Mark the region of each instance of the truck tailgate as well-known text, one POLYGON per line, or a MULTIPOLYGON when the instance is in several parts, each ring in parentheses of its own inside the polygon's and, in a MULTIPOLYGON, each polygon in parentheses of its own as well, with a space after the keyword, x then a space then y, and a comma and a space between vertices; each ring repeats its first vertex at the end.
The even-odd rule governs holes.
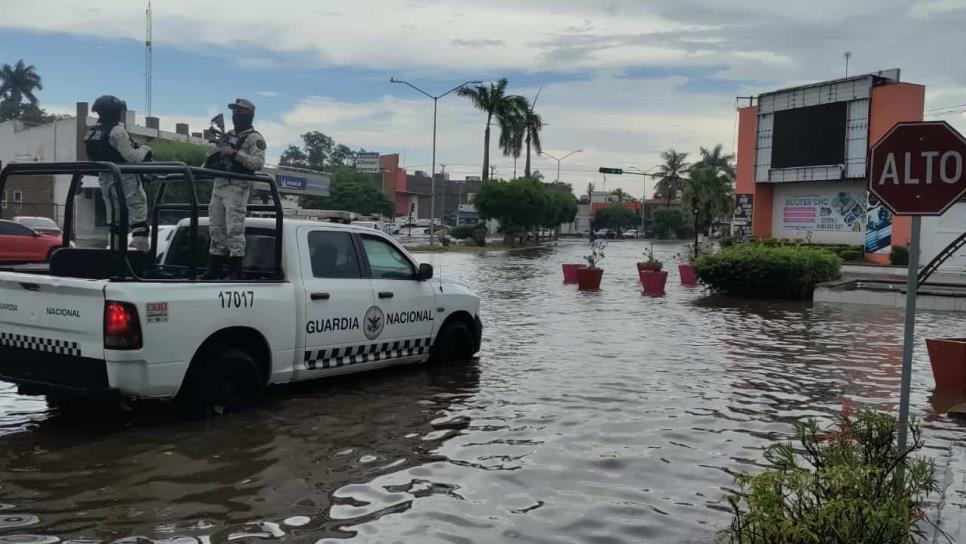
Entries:
POLYGON ((98 389, 107 387, 104 367, 103 322, 105 280, 91 280, 9 272, 0 272, 0 379, 20 384, 32 383, 56 385, 80 389, 98 389))

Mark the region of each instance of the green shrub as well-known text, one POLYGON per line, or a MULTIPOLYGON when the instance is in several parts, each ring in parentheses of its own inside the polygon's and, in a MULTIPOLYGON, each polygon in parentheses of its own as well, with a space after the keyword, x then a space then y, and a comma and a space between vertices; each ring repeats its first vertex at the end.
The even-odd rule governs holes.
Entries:
POLYGON ((719 240, 721 247, 730 247, 736 244, 736 240, 733 236, 722 236, 719 240))
POLYGON ((450 230, 449 234, 452 238, 460 240, 470 238, 474 236, 474 231, 482 229, 482 225, 478 224, 468 224, 464 225, 461 225, 450 230))
POLYGON ((699 280, 717 293, 756 298, 804 299, 810 297, 816 284, 837 279, 840 275, 841 260, 833 253, 824 249, 790 246, 771 246, 760 244, 742 244, 722 249, 718 254, 701 257, 693 265, 699 280))
POLYGON ((864 260, 865 256, 864 250, 847 249, 838 252, 839 257, 846 261, 860 261, 864 260))
POLYGON ((890 260, 891 264, 896 265, 909 265, 909 252, 907 247, 903 246, 893 246, 890 255, 890 260))
POLYGON ((795 424, 794 438, 801 445, 779 444, 766 449, 764 456, 770 466, 758 475, 741 474, 735 478, 740 490, 728 497, 734 515, 730 529, 730 539, 733 544, 783 544, 912 543, 917 535, 916 522, 924 517, 922 505, 929 493, 938 490, 933 463, 910 455, 923 446, 918 426, 910 425, 911 446, 902 451, 896 445, 897 423, 891 415, 863 410, 858 415, 842 414, 835 429, 830 432, 821 432, 815 419, 795 424))
POLYGON ((147 144, 152 150, 152 156, 154 161, 176 161, 183 162, 189 165, 197 166, 201 166, 212 148, 202 145, 172 140, 159 139, 155 138, 148 141, 147 144))

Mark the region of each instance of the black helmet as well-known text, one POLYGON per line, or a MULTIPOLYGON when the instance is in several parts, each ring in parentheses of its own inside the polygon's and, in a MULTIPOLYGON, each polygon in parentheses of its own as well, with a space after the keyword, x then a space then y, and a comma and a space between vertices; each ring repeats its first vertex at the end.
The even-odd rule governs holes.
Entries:
POLYGON ((109 116, 118 115, 127 109, 126 102, 123 101, 112 95, 103 95, 96 99, 92 107, 92 111, 99 114, 101 116, 109 116))

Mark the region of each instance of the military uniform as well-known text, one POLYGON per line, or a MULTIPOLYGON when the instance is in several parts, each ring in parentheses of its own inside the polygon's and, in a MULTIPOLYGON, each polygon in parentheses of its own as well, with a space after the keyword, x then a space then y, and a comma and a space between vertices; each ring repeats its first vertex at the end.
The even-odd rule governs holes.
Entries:
MULTIPOLYGON (((245 220, 253 181, 224 178, 215 178, 209 208, 209 230, 210 242, 208 271, 201 279, 218 279, 222 277, 222 268, 225 261, 229 262, 229 274, 232 279, 241 279, 241 266, 245 251, 245 220)), ((229 107, 233 112, 234 129, 226 133, 205 162, 205 167, 226 171, 253 175, 264 166, 266 143, 262 135, 251 126, 255 108, 247 99, 237 99, 229 107)))
MULTIPOLYGON (((245 253, 244 223, 253 182, 242 180, 230 180, 226 178, 218 178, 214 180, 212 196, 209 206, 209 231, 211 243, 210 253, 214 255, 237 257, 243 257, 245 253)), ((226 136, 229 145, 237 151, 232 158, 233 166, 229 170, 235 172, 253 174, 264 166, 266 144, 264 138, 252 127, 236 134, 234 130, 228 132, 226 136)))
MULTIPOLYGON (((124 127, 119 124, 99 124, 88 129, 85 139, 88 157, 92 160, 113 162, 117 164, 142 162, 150 159, 151 149, 134 141, 124 127)), ((121 185, 128 211, 128 220, 133 248, 143 251, 148 251, 150 243, 148 238, 149 230, 147 223, 147 198, 138 176, 129 174, 121 176, 121 185)), ((99 176, 99 182, 112 230, 116 230, 120 216, 118 199, 114 186, 116 181, 112 174, 103 172, 99 176)), ((118 245, 126 241, 115 240, 115 249, 119 249, 118 245)))

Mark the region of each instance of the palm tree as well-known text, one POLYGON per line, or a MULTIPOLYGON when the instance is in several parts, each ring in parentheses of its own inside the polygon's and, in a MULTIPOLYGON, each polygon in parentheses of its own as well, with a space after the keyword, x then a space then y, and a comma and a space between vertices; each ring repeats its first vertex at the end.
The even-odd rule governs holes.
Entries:
POLYGON ((702 146, 699 151, 701 158, 698 162, 692 165, 692 169, 706 167, 710 167, 732 179, 735 179, 735 169, 733 164, 734 156, 733 154, 724 155, 722 144, 718 143, 710 151, 702 146))
POLYGON ((620 188, 618 188, 611 191, 611 195, 612 195, 618 199, 616 200, 620 203, 624 202, 624 201, 629 195, 620 188))
POLYGON ((481 177, 483 181, 489 180, 489 152, 491 123, 495 117, 501 129, 501 143, 504 135, 512 131, 511 125, 512 121, 511 117, 515 107, 519 107, 519 97, 506 95, 507 79, 502 78, 495 83, 491 83, 489 86, 481 85, 461 87, 457 92, 460 96, 469 98, 476 108, 486 113, 486 120, 484 136, 484 151, 481 177))
POLYGON ((499 142, 499 146, 505 156, 510 156, 514 158, 514 177, 516 177, 516 161, 522 154, 526 129, 525 124, 525 113, 527 109, 526 99, 519 96, 508 96, 505 115, 504 113, 505 122, 501 123, 501 132, 499 142))
POLYGON ((18 106, 25 96, 32 105, 37 105, 38 100, 34 93, 35 90, 42 90, 41 77, 37 73, 34 65, 27 66, 21 58, 14 67, 6 63, 0 69, 0 97, 4 100, 10 100, 18 106))
POLYGON ((656 187, 656 192, 664 196, 666 200, 666 206, 669 207, 671 202, 678 192, 682 190, 686 182, 681 176, 689 171, 690 165, 686 161, 688 153, 679 153, 672 148, 661 152, 661 157, 664 162, 659 168, 658 174, 660 177, 656 187))
POLYGON ((733 180, 725 173, 712 166, 704 166, 691 169, 690 182, 684 186, 684 198, 681 205, 690 208, 691 199, 697 196, 699 213, 698 220, 700 230, 706 230, 720 220, 724 220, 734 212, 734 197, 733 180))

